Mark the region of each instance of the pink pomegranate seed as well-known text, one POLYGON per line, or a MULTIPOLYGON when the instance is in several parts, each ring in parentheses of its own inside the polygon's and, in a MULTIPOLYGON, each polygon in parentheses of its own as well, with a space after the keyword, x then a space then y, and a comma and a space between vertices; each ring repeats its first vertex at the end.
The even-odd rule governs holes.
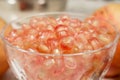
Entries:
POLYGON ((52 38, 56 37, 53 31, 49 30, 42 30, 44 31, 40 31, 39 34, 39 39, 43 40, 47 40, 48 38, 52 38))
POLYGON ((101 47, 102 47, 102 45, 98 39, 94 37, 88 40, 90 44, 93 48, 93 49, 97 49, 101 47))
POLYGON ((60 31, 56 32, 57 37, 60 38, 64 37, 69 35, 69 32, 65 30, 60 31))
POLYGON ((48 39, 47 40, 47 44, 46 42, 47 46, 51 49, 51 52, 55 50, 53 49, 57 49, 58 47, 58 40, 55 38, 50 38, 48 39))
POLYGON ((45 68, 47 69, 51 69, 55 64, 55 63, 54 59, 49 59, 45 61, 44 64, 45 68))
POLYGON ((34 17, 30 19, 30 26, 35 27, 36 27, 36 23, 38 22, 38 18, 34 17))
POLYGON ((59 32, 60 31, 64 30, 68 31, 68 27, 64 25, 58 25, 55 27, 55 31, 59 32))
POLYGON ((65 66, 70 69, 75 69, 77 66, 76 60, 72 57, 66 57, 64 58, 65 66))
POLYGON ((38 49, 39 52, 45 53, 49 53, 50 51, 50 49, 47 45, 43 44, 39 44, 38 49))
POLYGON ((6 39, 13 44, 17 46, 21 46, 21 48, 23 48, 27 50, 29 50, 48 53, 78 53, 87 50, 91 50, 100 48, 109 43, 114 39, 112 39, 114 36, 114 31, 111 30, 113 29, 109 29, 109 25, 99 20, 101 19, 97 18, 99 19, 92 17, 83 21, 83 22, 76 18, 72 18, 69 16, 64 15, 57 18, 49 17, 33 17, 28 23, 24 23, 21 27, 23 27, 18 29, 13 29, 11 33, 7 37, 6 39), (106 29, 107 27, 107 31, 106 29), (20 43, 17 43, 18 42, 20 43))
POLYGON ((71 50, 72 49, 74 45, 74 41, 73 37, 69 36, 65 36, 67 37, 63 37, 60 41, 60 46, 62 50, 71 50))

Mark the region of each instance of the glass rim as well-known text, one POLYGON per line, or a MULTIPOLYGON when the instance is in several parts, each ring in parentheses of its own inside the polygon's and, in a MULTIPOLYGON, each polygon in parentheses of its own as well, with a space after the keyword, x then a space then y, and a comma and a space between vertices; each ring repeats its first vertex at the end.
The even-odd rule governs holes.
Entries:
MULTIPOLYGON (((13 45, 4 38, 4 32, 5 30, 8 26, 9 25, 15 21, 17 20, 17 21, 32 17, 37 16, 44 16, 57 14, 56 15, 62 14, 60 15, 65 14, 77 16, 87 16, 83 13, 79 13, 69 12, 42 12, 44 13, 39 13, 27 16, 27 17, 18 18, 9 22, 7 25, 6 24, 2 30, 1 29, 0 35, 3 40, 5 44, 6 47, 6 45, 10 46, 10 47, 23 52, 31 54, 36 54, 46 56, 54 56, 58 55, 67 56, 80 55, 85 54, 89 54, 93 53, 98 52, 105 49, 110 47, 116 43, 118 42, 120 35, 118 29, 115 27, 116 26, 110 23, 110 25, 114 28, 116 33, 114 38, 113 41, 112 41, 108 44, 100 48, 93 50, 89 50, 81 52, 69 54, 65 54, 59 53, 61 54, 51 53, 45 53, 47 54, 40 52, 34 51, 34 52, 22 49, 23 48, 19 48, 13 45)), ((110 22, 106 20, 104 20, 107 22, 110 22)))

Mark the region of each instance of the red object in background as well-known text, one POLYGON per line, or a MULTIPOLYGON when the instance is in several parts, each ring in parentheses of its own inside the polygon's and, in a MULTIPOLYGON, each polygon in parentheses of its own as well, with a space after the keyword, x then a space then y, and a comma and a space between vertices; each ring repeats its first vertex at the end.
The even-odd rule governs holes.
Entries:
POLYGON ((30 3, 26 1, 19 1, 19 6, 20 10, 28 10, 33 8, 33 5, 30 3))
POLYGON ((27 6, 28 5, 24 2, 20 2, 20 8, 21 10, 25 10, 27 6))

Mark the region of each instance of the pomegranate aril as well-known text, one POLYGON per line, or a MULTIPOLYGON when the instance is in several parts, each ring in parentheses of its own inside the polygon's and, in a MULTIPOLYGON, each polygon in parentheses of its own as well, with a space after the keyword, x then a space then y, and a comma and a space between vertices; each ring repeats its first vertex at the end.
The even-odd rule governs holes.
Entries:
POLYGON ((45 60, 44 63, 44 67, 47 69, 51 69, 55 64, 55 60, 53 59, 47 59, 49 60, 45 60))
POLYGON ((64 24, 64 21, 69 21, 69 17, 67 16, 61 16, 56 19, 56 20, 58 24, 64 24))
POLYGON ((69 32, 65 30, 60 31, 56 32, 57 37, 60 38, 64 37, 69 35, 69 32))
POLYGON ((74 46, 74 38, 70 36, 66 36, 66 37, 61 38, 60 42, 60 46, 62 50, 71 50, 74 46))
MULTIPOLYGON (((63 25, 64 23, 59 19, 61 18, 57 18, 56 20, 58 25, 63 25)), ((56 26, 57 26, 57 25, 56 24, 56 26)))
POLYGON ((47 41, 46 45, 47 43, 48 47, 52 49, 52 50, 58 47, 58 39, 54 38, 48 38, 47 41))
POLYGON ((15 38, 13 43, 12 41, 13 45, 15 45, 20 48, 24 48, 24 42, 22 38, 21 37, 17 37, 16 40, 15 38))
POLYGON ((35 41, 31 42, 28 50, 34 52, 38 52, 39 50, 39 46, 41 42, 40 41, 36 42, 35 41))
POLYGON ((98 21, 101 19, 99 18, 97 18, 93 16, 91 17, 89 17, 85 20, 83 21, 86 23, 92 24, 92 25, 97 26, 101 23, 98 23, 102 21, 98 21))
POLYGON ((29 42, 31 41, 24 41, 24 48, 25 50, 29 50, 31 47, 32 43, 29 42))
POLYGON ((92 26, 98 27, 98 25, 100 25, 99 21, 97 20, 92 20, 94 21, 89 20, 89 22, 88 20, 89 24, 94 25, 92 26))
POLYGON ((51 49, 46 45, 44 44, 39 44, 38 48, 37 48, 39 52, 45 53, 49 53, 51 49))
POLYGON ((7 37, 7 40, 11 42, 12 43, 16 43, 17 46, 17 42, 19 42, 24 41, 21 39, 24 39, 20 36, 23 36, 23 31, 20 29, 16 30, 14 30, 11 32, 9 37, 7 37), (11 37, 11 38, 10 39, 10 37, 11 37))
MULTIPOLYGON (((49 79, 46 74, 47 74, 47 71, 43 70, 45 69, 40 69, 38 74, 38 78, 40 78, 36 80, 48 80, 49 80, 49 79)), ((33 79, 35 80, 37 79, 33 79)))
POLYGON ((46 40, 49 38, 53 38, 56 37, 53 31, 49 30, 42 30, 44 31, 40 31, 39 34, 39 39, 46 40))
POLYGON ((73 52, 76 53, 80 52, 80 50, 78 46, 79 45, 77 42, 76 44, 78 44, 78 45, 75 45, 73 49, 73 52))
POLYGON ((73 28, 75 32, 76 33, 80 32, 81 28, 82 27, 76 27, 74 28, 73 28))
POLYGON ((24 23, 22 26, 23 31, 24 30, 27 30, 31 28, 32 27, 28 24, 24 23))
POLYGON ((58 24, 57 23, 56 19, 55 19, 52 17, 48 17, 48 24, 54 27, 58 24))
POLYGON ((91 43, 90 45, 89 43, 85 45, 84 48, 85 51, 93 50, 93 46, 92 48, 91 43))
POLYGON ((58 25, 54 28, 56 29, 54 30, 58 32, 63 30, 68 31, 68 27, 64 25, 58 25))
POLYGON ((10 36, 13 37, 17 37, 18 35, 17 34, 17 30, 12 30, 14 31, 10 32, 10 36))
POLYGON ((32 19, 31 17, 29 24, 31 25, 29 26, 36 27, 36 23, 38 22, 38 18, 34 17, 32 19))
POLYGON ((62 53, 60 49, 58 48, 56 48, 52 50, 52 54, 53 53, 56 55, 60 55, 62 53))
POLYGON ((77 19, 71 19, 70 22, 69 26, 74 27, 80 27, 82 22, 77 19))
POLYGON ((110 36, 106 34, 107 35, 102 34, 97 37, 99 38, 102 43, 103 41, 103 45, 105 43, 106 44, 110 43, 112 41, 112 37, 110 37, 110 36))
POLYGON ((85 42, 82 44, 87 44, 88 42, 88 40, 86 40, 90 37, 89 36, 85 36, 85 33, 79 33, 77 37, 79 38, 77 39, 79 39, 83 42, 85 42))
POLYGON ((75 51, 75 50, 79 52, 76 52, 76 53, 84 51, 84 47, 85 45, 84 44, 79 42, 75 42, 74 53, 75 51))
POLYGON ((27 34, 26 39, 31 40, 35 40, 36 38, 37 36, 38 38, 38 34, 36 33, 38 33, 35 29, 31 29, 27 32, 28 36, 27 34))
POLYGON ((52 77, 53 76, 57 76, 63 73, 65 69, 64 64, 63 57, 54 57, 55 64, 53 65, 51 70, 49 71, 52 77))
POLYGON ((46 22, 42 21, 38 21, 36 24, 36 27, 38 28, 36 28, 39 32, 41 30, 45 30, 47 26, 46 22))
POLYGON ((73 58, 75 57, 64 57, 65 68, 66 67, 70 69, 75 69, 77 66, 76 59, 73 58))
POLYGON ((46 28, 47 30, 54 31, 54 26, 50 25, 49 24, 46 28))
POLYGON ((96 38, 94 37, 88 40, 90 45, 91 45, 93 49, 97 49, 102 47, 102 46, 101 42, 96 38))
POLYGON ((60 17, 60 19, 63 23, 64 22, 68 21, 69 23, 70 17, 71 16, 65 15, 64 15, 60 17))

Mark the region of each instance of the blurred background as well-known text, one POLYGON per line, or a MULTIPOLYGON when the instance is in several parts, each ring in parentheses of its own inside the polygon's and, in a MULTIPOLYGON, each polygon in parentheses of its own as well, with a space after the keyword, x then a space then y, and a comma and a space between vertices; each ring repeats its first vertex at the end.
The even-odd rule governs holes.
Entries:
POLYGON ((95 9, 104 5, 108 3, 114 2, 118 3, 120 1, 118 0, 0 0, 0 16, 2 16, 6 21, 10 21, 18 17, 34 14, 44 12, 59 11, 75 12, 81 12, 81 11, 89 14, 95 10, 95 9))
MULTIPOLYGON (((80 12, 88 14, 90 14, 98 8, 105 5, 109 3, 120 3, 120 0, 0 0, 0 17, 2 17, 6 22, 10 22, 12 20, 16 19, 16 18, 25 16, 32 15, 45 12, 51 12, 60 11, 71 12, 75 12, 80 13, 80 12)), ((2 80, 16 80, 12 74, 10 70, 8 70, 4 76, 2 80)))

